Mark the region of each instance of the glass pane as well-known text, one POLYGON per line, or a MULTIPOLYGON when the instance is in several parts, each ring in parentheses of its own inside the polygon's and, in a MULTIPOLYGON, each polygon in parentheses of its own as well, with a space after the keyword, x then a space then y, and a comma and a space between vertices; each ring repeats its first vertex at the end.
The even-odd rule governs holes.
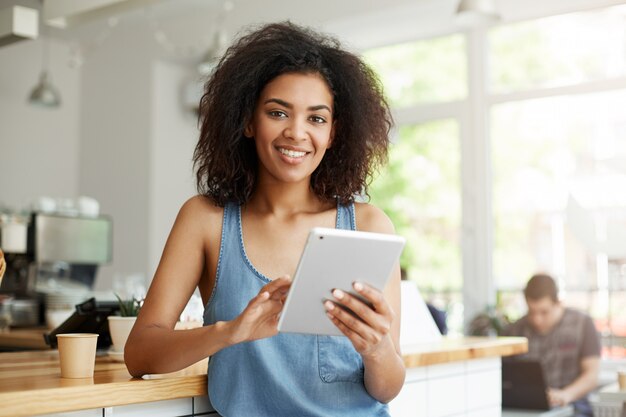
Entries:
POLYGON ((532 88, 551 87, 573 84, 608 77, 621 76, 626 74, 626 6, 616 6, 610 8, 588 12, 563 15, 498 27, 491 30, 488 37, 490 62, 490 91, 494 93, 502 93, 532 88))
POLYGON ((402 107, 424 102, 440 102, 457 100, 465 98, 467 94, 467 75, 465 53, 465 37, 459 34, 455 35, 388 46, 367 51, 364 55, 365 60, 371 65, 378 74, 383 84, 390 105, 394 107, 402 107))
POLYGON ((370 186, 371 203, 383 209, 391 219, 398 233, 408 240, 401 258, 401 264, 410 279, 415 279, 422 292, 460 291, 462 287, 460 243, 460 150, 458 126, 456 120, 441 120, 418 125, 405 125, 400 128, 398 141, 391 147, 389 163, 370 186))
MULTIPOLYGON (((546 271, 556 275, 562 289, 570 291, 596 289, 607 298, 610 290, 626 287, 626 244, 626 122, 626 89, 578 96, 558 97, 503 104, 494 107, 492 113, 494 232, 494 277, 498 288, 522 288, 530 276, 537 271, 546 271)), ((589 301, 586 308, 592 309, 597 320, 608 316, 608 301, 594 303, 589 301)), ((582 306, 584 300, 575 299, 582 306)))
POLYGON ((498 311, 502 313, 510 322, 516 321, 526 314, 527 306, 521 289, 516 290, 497 290, 497 303, 498 311))

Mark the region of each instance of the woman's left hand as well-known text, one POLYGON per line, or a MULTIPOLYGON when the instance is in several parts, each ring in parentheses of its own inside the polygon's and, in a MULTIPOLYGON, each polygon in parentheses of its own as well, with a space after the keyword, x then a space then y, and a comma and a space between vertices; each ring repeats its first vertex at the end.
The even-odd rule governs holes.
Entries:
POLYGON ((363 283, 356 282, 352 285, 356 293, 371 303, 371 307, 355 296, 339 289, 333 289, 332 294, 337 301, 328 300, 324 303, 328 317, 352 343, 357 351, 364 357, 373 356, 383 348, 393 344, 390 334, 391 325, 395 318, 395 314, 385 299, 382 292, 375 288, 363 283), (345 310, 342 306, 349 308, 356 316, 345 310))

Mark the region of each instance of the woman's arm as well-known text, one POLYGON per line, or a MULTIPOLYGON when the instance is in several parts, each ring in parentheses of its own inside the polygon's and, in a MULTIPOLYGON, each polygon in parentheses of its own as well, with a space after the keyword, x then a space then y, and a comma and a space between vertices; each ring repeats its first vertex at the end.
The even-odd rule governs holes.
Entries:
POLYGON ((125 346, 124 358, 129 371, 135 378, 150 373, 165 373, 180 370, 199 361, 232 344, 270 336, 276 333, 277 315, 282 307, 281 301, 290 283, 289 279, 277 279, 265 286, 237 319, 227 322, 221 322, 195 329, 174 331, 174 327, 183 309, 199 282, 202 274, 209 274, 205 257, 211 251, 218 250, 221 231, 222 210, 214 206, 202 197, 194 197, 185 203, 179 213, 166 244, 161 260, 139 315, 125 346))
MULTIPOLYGON (((400 269, 398 264, 392 274, 384 292, 360 283, 355 283, 354 290, 371 302, 374 308, 371 308, 357 298, 345 292, 335 290, 333 294, 339 303, 348 307, 358 315, 360 320, 330 302, 326 303, 327 312, 334 323, 352 342, 355 348, 362 355, 365 370, 364 381, 368 393, 381 402, 387 403, 397 396, 401 389, 405 378, 405 369, 399 345, 400 327, 400 269)), ((393 225, 382 211, 368 205, 360 205, 357 215, 359 222, 359 230, 383 233, 394 233, 393 225)))

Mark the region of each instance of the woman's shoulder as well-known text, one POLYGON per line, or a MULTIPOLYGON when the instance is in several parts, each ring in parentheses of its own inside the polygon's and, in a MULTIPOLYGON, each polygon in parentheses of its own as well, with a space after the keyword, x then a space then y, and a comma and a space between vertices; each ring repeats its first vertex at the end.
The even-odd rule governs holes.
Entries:
POLYGON ((216 204, 208 197, 201 195, 195 195, 183 203, 178 215, 178 220, 185 222, 183 223, 211 226, 216 222, 221 223, 224 209, 216 204))
POLYGON ((371 204, 355 202, 355 212, 357 229, 361 231, 395 234, 395 229, 392 222, 383 210, 371 204))

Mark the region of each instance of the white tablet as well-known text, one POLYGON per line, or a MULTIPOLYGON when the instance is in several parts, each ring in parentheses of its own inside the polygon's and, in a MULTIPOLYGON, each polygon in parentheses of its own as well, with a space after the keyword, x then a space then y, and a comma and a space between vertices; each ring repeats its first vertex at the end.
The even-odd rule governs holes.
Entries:
POLYGON ((309 235, 297 268, 278 323, 279 332, 331 335, 343 335, 326 315, 323 302, 328 299, 335 300, 330 291, 337 288, 354 294, 352 285, 354 281, 364 282, 378 289, 383 290, 402 251, 405 242, 404 238, 394 235, 337 229, 313 228, 309 235))

